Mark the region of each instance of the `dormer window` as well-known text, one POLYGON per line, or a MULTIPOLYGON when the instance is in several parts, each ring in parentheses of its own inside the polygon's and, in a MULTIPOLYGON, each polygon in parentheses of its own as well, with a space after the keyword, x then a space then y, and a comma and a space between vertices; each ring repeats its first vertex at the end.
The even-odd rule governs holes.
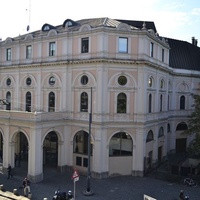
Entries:
POLYGON ((55 27, 49 24, 44 24, 42 27, 42 31, 48 31, 52 29, 55 29, 55 27))
POLYGON ((44 27, 44 31, 46 31, 50 30, 50 27, 48 25, 44 27))
POLYGON ((71 21, 67 21, 65 25, 65 27, 67 27, 72 26, 72 22, 71 21))

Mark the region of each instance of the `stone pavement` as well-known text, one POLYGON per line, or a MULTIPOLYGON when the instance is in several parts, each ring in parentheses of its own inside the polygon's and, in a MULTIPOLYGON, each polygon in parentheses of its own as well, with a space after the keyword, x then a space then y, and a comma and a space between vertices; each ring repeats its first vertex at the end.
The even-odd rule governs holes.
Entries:
MULTIPOLYGON (((91 178, 90 183, 90 189, 95 193, 91 196, 84 196, 82 191, 85 191, 87 187, 87 176, 80 176, 79 182, 78 180, 75 185, 76 200, 144 200, 143 195, 145 194, 150 196, 158 200, 173 200, 178 199, 178 196, 181 189, 185 190, 185 194, 189 195, 191 200, 200 200, 200 188, 199 186, 195 188, 189 187, 183 187, 181 184, 171 183, 148 177, 136 177, 128 176, 114 177, 106 179, 95 179, 91 178)), ((74 191, 74 184, 71 178, 72 174, 66 173, 61 174, 52 169, 45 172, 43 181, 39 183, 31 183, 32 200, 42 200, 45 198, 51 200, 55 190, 59 189, 66 192, 70 190, 74 191)), ((19 194, 23 194, 23 189, 20 189, 22 185, 22 181, 25 175, 18 169, 16 169, 13 179, 7 180, 7 174, 0 174, 0 184, 3 184, 5 189, 8 191, 13 191, 14 188, 18 189, 19 194)))

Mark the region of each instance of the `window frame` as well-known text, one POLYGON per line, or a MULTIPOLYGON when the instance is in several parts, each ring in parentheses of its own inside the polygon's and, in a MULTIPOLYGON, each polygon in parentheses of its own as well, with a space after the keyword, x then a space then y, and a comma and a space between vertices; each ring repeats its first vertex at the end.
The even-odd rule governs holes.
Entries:
POLYGON ((117 96, 117 113, 122 114, 128 113, 127 112, 127 96, 124 92, 120 92, 117 96))
POLYGON ((89 37, 83 37, 85 38, 81 38, 81 53, 88 53, 89 51, 89 37))
POLYGON ((27 45, 26 48, 26 59, 31 59, 32 55, 32 46, 31 45, 27 45))
POLYGON ((7 48, 6 51, 6 61, 11 61, 11 59, 12 53, 11 48, 7 48))
POLYGON ((150 57, 152 57, 153 59, 154 53, 154 43, 152 42, 150 42, 150 57))
POLYGON ((128 53, 128 38, 126 37, 119 37, 118 40, 118 52, 121 53, 128 53))
POLYGON ((56 43, 54 42, 49 42, 49 56, 55 56, 56 52, 56 43))

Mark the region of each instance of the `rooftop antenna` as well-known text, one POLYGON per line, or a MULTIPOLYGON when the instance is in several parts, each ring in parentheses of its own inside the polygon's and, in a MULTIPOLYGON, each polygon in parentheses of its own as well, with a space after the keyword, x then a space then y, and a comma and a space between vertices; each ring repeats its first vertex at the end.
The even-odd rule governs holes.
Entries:
POLYGON ((29 0, 29 11, 28 9, 29 15, 29 19, 28 24, 26 29, 28 33, 30 31, 30 27, 31 13, 31 0, 29 0))

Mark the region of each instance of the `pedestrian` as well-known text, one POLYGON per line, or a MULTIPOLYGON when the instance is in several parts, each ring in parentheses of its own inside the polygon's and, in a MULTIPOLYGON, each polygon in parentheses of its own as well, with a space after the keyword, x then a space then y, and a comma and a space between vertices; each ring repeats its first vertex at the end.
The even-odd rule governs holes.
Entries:
POLYGON ((7 179, 10 179, 10 177, 13 177, 12 170, 12 168, 10 164, 8 164, 8 168, 7 169, 8 175, 7 179))
POLYGON ((185 197, 184 192, 185 191, 181 190, 179 195, 179 199, 181 200, 185 200, 185 197))
POLYGON ((22 182, 24 189, 24 196, 28 197, 29 196, 27 195, 31 193, 30 188, 30 184, 31 184, 29 180, 26 178, 23 180, 23 184, 22 182), (27 192, 28 189, 28 193, 27 192))

